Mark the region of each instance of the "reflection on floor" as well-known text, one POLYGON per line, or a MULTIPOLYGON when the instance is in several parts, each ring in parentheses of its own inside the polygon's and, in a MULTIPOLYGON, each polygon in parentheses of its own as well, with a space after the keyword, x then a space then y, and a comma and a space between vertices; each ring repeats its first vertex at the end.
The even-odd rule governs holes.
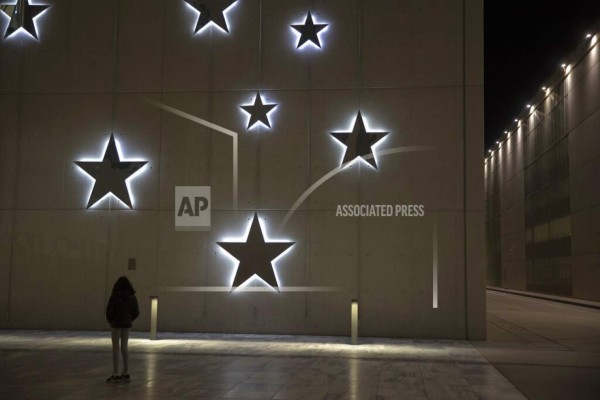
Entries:
POLYGON ((130 344, 132 382, 111 385, 103 382, 110 373, 111 356, 108 335, 102 332, 0 331, 0 397, 8 399, 165 399, 352 399, 525 399, 519 392, 466 341, 363 339, 360 346, 350 346, 348 338, 283 336, 183 334, 162 334, 162 339, 153 343, 146 339, 147 334, 134 334, 130 344))
POLYGON ((483 355, 530 399, 600 399, 600 310, 593 309, 492 291, 487 292, 487 302, 488 338, 487 342, 473 343, 483 355))

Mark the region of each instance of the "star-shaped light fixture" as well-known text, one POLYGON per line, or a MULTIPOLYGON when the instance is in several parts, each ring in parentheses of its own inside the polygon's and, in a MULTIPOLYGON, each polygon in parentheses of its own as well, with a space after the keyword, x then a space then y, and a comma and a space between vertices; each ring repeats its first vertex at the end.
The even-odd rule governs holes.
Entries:
POLYGON ((254 100, 254 104, 240 106, 241 109, 248 113, 250 117, 248 122, 247 129, 250 130, 253 126, 259 122, 265 126, 270 129, 271 127, 270 121, 268 116, 271 111, 278 105, 276 104, 264 104, 261 95, 258 91, 254 100))
POLYGON ((316 47, 321 48, 321 45, 319 37, 319 33, 326 28, 329 24, 315 24, 312 17, 310 10, 304 23, 305 24, 294 24, 290 26, 301 35, 299 41, 297 45, 297 49, 302 47, 309 42, 315 45, 316 47))
POLYGON ((93 188, 87 204, 88 209, 110 194, 114 196, 128 207, 133 208, 132 202, 127 184, 127 181, 143 167, 148 161, 123 161, 120 156, 114 136, 111 134, 103 159, 100 161, 75 161, 74 163, 95 180, 93 188))
POLYGON ((183 0, 187 3, 199 13, 198 20, 194 32, 194 34, 202 31, 208 27, 211 23, 228 33, 229 33, 228 25, 224 14, 234 5, 236 4, 237 0, 183 0))
POLYGON ((342 166, 354 160, 359 157, 368 163, 377 170, 377 165, 375 157, 365 158, 373 153, 374 155, 372 147, 385 137, 390 132, 367 132, 363 118, 360 111, 359 111, 352 130, 351 132, 332 132, 329 134, 346 146, 346 149, 342 163, 342 166))
POLYGON ((278 291, 280 287, 277 280, 272 262, 280 256, 294 244, 293 242, 266 242, 257 214, 255 213, 245 242, 218 242, 217 244, 239 261, 232 286, 232 290, 241 285, 256 275, 266 283, 278 291))
POLYGON ((37 32, 34 21, 34 19, 51 6, 45 5, 30 4, 28 0, 17 0, 16 3, 11 5, 5 4, 0 4, 0 10, 10 18, 9 24, 5 33, 4 38, 8 37, 20 30, 23 30, 29 33, 33 38, 38 39, 37 32))

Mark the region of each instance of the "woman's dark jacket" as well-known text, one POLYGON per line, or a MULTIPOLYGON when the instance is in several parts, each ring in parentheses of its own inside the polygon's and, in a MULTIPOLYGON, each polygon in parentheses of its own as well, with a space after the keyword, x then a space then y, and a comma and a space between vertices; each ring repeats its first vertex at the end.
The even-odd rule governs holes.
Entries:
POLYGON ((140 314, 136 295, 122 292, 117 292, 112 294, 109 300, 106 311, 106 318, 112 328, 132 328, 132 323, 140 314))

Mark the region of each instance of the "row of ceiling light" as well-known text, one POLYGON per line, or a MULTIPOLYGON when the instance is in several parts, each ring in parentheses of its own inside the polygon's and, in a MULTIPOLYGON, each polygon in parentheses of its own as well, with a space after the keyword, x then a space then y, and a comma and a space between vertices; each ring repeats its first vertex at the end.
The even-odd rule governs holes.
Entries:
MULTIPOLYGON (((495 147, 499 150, 502 146, 505 141, 509 139, 513 132, 521 126, 521 119, 515 117, 514 121, 516 124, 516 128, 511 131, 509 130, 505 130, 502 137, 496 141, 495 147)), ((594 47, 598 43, 599 39, 598 35, 589 33, 585 37, 586 40, 590 41, 590 47, 594 47)), ((566 76, 572 71, 572 64, 561 64, 561 68, 566 76)), ((542 86, 541 89, 545 94, 544 99, 550 94, 552 90, 550 87, 542 86)), ((534 113, 536 108, 535 105, 527 104, 526 107, 529 111, 528 116, 534 113)), ((485 160, 486 161, 494 155, 495 151, 494 149, 489 149, 488 154, 485 160)))

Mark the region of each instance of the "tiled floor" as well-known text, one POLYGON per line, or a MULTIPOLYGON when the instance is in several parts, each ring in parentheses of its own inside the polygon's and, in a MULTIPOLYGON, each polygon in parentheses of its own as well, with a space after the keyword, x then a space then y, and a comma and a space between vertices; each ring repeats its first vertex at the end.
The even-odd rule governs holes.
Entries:
POLYGON ((587 399, 594 400, 600 399, 600 310, 503 293, 488 291, 487 302, 488 340, 484 342, 474 343, 478 350, 530 399, 557 400, 570 399, 583 400, 587 399))
POLYGON ((360 346, 349 346, 347 338, 282 336, 184 334, 163 334, 161 340, 154 342, 147 340, 144 335, 134 334, 130 344, 132 382, 109 385, 103 381, 110 374, 111 354, 107 332, 0 331, 0 398, 5 399, 177 399, 360 399, 524 399, 521 394, 466 341, 363 339, 360 346))

